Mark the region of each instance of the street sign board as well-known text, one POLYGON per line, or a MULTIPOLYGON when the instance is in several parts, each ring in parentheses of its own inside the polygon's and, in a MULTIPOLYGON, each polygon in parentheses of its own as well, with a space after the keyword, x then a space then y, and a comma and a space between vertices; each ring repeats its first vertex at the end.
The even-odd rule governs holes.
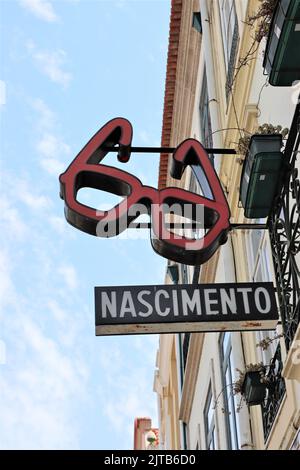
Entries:
POLYGON ((235 283, 191 285, 159 285, 135 286, 95 287, 95 302, 96 336, 107 335, 185 332, 238 331, 275 329, 278 319, 278 312, 273 284, 268 282, 260 283, 235 283))

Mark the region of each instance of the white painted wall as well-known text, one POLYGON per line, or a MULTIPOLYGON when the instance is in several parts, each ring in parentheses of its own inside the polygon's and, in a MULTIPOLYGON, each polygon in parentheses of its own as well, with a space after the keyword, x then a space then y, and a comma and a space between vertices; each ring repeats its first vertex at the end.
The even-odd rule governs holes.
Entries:
POLYGON ((259 124, 269 123, 277 125, 279 124, 285 127, 289 127, 293 117, 296 103, 295 96, 295 92, 300 94, 300 87, 274 87, 268 84, 265 86, 268 77, 263 74, 263 56, 266 44, 264 40, 260 46, 250 93, 249 104, 257 104, 260 112, 258 119, 259 124))

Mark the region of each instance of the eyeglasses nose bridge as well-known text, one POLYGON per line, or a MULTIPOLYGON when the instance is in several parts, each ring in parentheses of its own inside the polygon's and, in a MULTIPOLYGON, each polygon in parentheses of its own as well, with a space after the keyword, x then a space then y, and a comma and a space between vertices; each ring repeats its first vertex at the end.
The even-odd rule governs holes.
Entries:
POLYGON ((152 214, 155 207, 155 206, 159 204, 159 190, 156 189, 152 187, 148 186, 141 185, 141 186, 138 193, 136 198, 135 198, 137 203, 145 206, 150 217, 150 219, 152 218, 152 214))

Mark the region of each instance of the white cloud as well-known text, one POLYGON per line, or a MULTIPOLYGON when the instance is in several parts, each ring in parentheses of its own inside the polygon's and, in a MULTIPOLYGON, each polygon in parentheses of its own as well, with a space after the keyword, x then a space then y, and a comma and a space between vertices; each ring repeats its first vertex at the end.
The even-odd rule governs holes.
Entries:
POLYGON ((42 137, 37 144, 37 149, 40 154, 45 157, 53 159, 59 155, 70 155, 70 146, 65 143, 55 135, 48 133, 44 133, 42 137))
POLYGON ((60 383, 52 384, 52 391, 54 395, 60 398, 69 392, 69 384, 74 380, 73 369, 70 359, 63 355, 59 349, 58 344, 44 334, 39 326, 33 321, 27 318, 24 318, 22 323, 23 327, 23 333, 27 340, 27 344, 31 348, 38 358, 38 361, 42 362, 47 370, 56 370, 56 375, 61 378, 60 383), (65 381, 65 387, 61 386, 65 381))
POLYGON ((100 349, 99 360, 101 368, 109 375, 110 373, 112 378, 117 374, 122 367, 123 354, 119 347, 114 343, 114 347, 110 348, 102 347, 100 349))
POLYGON ((14 296, 14 288, 13 283, 11 277, 11 262, 7 253, 2 250, 0 252, 0 315, 2 310, 4 314, 3 308, 13 300, 14 296))
POLYGON ((64 264, 58 268, 58 273, 62 276, 65 283, 70 290, 74 290, 78 285, 78 279, 76 271, 74 267, 70 265, 64 264))
POLYGON ((15 312, 14 319, 9 328, 11 336, 7 342, 7 365, 3 367, 0 377, 1 402, 0 413, 0 449, 66 449, 79 447, 79 429, 73 418, 72 407, 70 403, 72 399, 85 399, 86 385, 88 374, 86 369, 76 355, 66 352, 42 330, 40 326, 31 319, 27 310, 26 314, 15 312), (25 349, 26 353, 14 346, 15 341, 25 349), (14 373, 10 375, 9 370, 13 366, 14 373))
POLYGON ((65 163, 59 158, 69 155, 71 151, 70 146, 66 144, 63 140, 56 136, 48 133, 44 133, 36 145, 37 150, 41 157, 40 162, 41 166, 50 174, 57 176, 64 171, 65 167, 65 163))
POLYGON ((0 205, 1 221, 0 225, 1 229, 1 234, 6 233, 8 237, 15 240, 24 238, 27 232, 27 226, 23 220, 21 215, 18 209, 13 206, 3 194, 0 200, 0 205))
POLYGON ((57 176, 63 172, 65 168, 65 166, 63 163, 56 159, 44 158, 46 159, 42 159, 40 163, 44 170, 50 174, 56 176, 57 176))
POLYGON ((22 235, 24 235, 27 229, 25 224, 21 217, 21 210, 17 208, 15 203, 19 201, 30 209, 36 211, 40 210, 41 211, 49 210, 53 204, 51 199, 40 192, 41 190, 37 189, 35 185, 31 185, 26 177, 18 177, 14 175, 7 173, 5 174, 6 184, 6 191, 7 197, 3 197, 0 201, 0 210, 4 219, 10 226, 11 230, 22 235))
POLYGON ((57 321, 62 322, 60 323, 66 322, 67 324, 67 316, 65 310, 54 300, 49 300, 48 305, 47 305, 51 313, 57 321))
POLYGON ((45 21, 50 22, 54 22, 58 21, 58 17, 54 10, 53 6, 51 2, 46 0, 19 0, 20 5, 32 13, 37 17, 45 21))
POLYGON ((68 265, 63 259, 62 238, 50 236, 43 216, 30 218, 31 213, 25 212, 29 217, 25 226, 20 216, 22 207, 21 202, 32 209, 48 212, 48 199, 44 193, 42 183, 32 180, 32 185, 27 177, 4 173, 5 189, 7 196, 0 199, 2 245, 6 247, 0 253, 0 343, 5 346, 5 363, 0 364, 0 449, 71 449, 80 447, 80 437, 81 430, 79 422, 82 417, 81 411, 87 403, 89 396, 87 384, 89 379, 90 357, 86 352, 89 347, 86 340, 84 306, 77 313, 76 306, 77 291, 70 297, 64 283, 60 287, 60 280, 57 271, 57 264, 61 269, 61 275, 71 288, 78 284, 77 276, 73 267, 68 265), (78 348, 78 343, 84 341, 85 348, 78 348), (23 244, 16 242, 16 238, 22 236, 23 244))
POLYGON ((50 224, 55 231, 60 235, 64 235, 69 234, 70 236, 74 236, 74 232, 73 230, 69 231, 69 224, 67 223, 65 218, 53 215, 48 218, 50 224))
POLYGON ((104 414, 109 421, 112 432, 117 433, 123 436, 123 443, 124 449, 132 448, 133 438, 133 426, 134 418, 140 416, 148 416, 156 422, 156 410, 154 392, 152 392, 152 380, 154 373, 157 344, 157 338, 147 337, 143 336, 141 345, 138 340, 134 346, 132 340, 126 346, 119 341, 110 340, 110 347, 109 348, 104 344, 100 346, 98 356, 100 364, 100 371, 102 379, 102 386, 99 392, 99 400, 104 414), (135 362, 135 368, 133 369, 127 359, 130 355, 137 358, 135 362), (116 376, 118 379, 118 388, 116 393, 116 376), (126 355, 123 353, 126 349, 126 355))
MULTIPOLYGON (((101 446, 101 429, 105 428, 105 433, 112 433, 124 449, 132 448, 133 436, 133 421, 136 416, 148 415, 155 420, 155 398, 151 389, 156 347, 152 337, 134 340, 122 347, 122 340, 90 341, 94 334, 90 310, 82 304, 78 310, 80 295, 75 288, 80 284, 75 268, 65 260, 59 245, 63 237, 50 238, 41 218, 37 217, 34 221, 36 231, 31 231, 30 246, 24 244, 23 249, 14 251, 14 268, 10 274, 12 262, 5 254, 0 259, 0 295, 6 301, 0 323, 6 350, 6 365, 1 365, 0 372, 0 449, 68 449, 80 447, 80 439, 84 442, 81 425, 93 414, 98 413, 100 437, 99 446, 101 446), (90 406, 89 390, 93 390, 93 399, 98 406, 90 406), (90 407, 85 416, 81 414, 85 406, 90 407), (133 358, 137 358, 137 365, 132 369, 133 358), (92 383, 89 374, 94 376, 97 384, 92 383), (21 251, 28 251, 28 258, 24 257, 21 251)), ((27 187, 22 178, 15 178, 9 185, 10 202, 20 201, 20 194, 12 192, 14 187, 27 187)), ((38 183, 31 194, 42 195, 38 183)), ((37 207, 42 210, 45 203, 40 202, 37 207)))
POLYGON ((145 361, 151 362, 155 363, 156 353, 157 350, 159 346, 158 342, 158 338, 160 338, 156 335, 149 335, 147 338, 147 345, 145 348, 145 344, 144 337, 142 336, 134 336, 132 339, 133 346, 135 347, 138 352, 138 354, 142 354, 145 359, 145 361))
POLYGON ((139 132, 139 136, 142 142, 146 144, 149 144, 150 142, 150 138, 149 134, 146 130, 142 130, 139 132))
POLYGON ((44 170, 53 175, 57 176, 64 171, 65 167, 64 157, 68 157, 71 152, 70 146, 64 142, 62 138, 56 135, 53 131, 56 121, 55 113, 48 107, 44 101, 40 99, 36 99, 31 102, 33 108, 37 111, 38 115, 37 129, 39 136, 36 143, 36 149, 40 157, 40 164, 44 170))
POLYGON ((52 205, 52 201, 47 197, 43 195, 37 194, 35 194, 30 191, 25 182, 25 184, 19 186, 20 196, 19 196, 22 202, 27 205, 30 209, 37 210, 42 210, 49 209, 52 205))
POLYGON ((2 80, 0 80, 0 106, 2 106, 6 104, 6 83, 2 80))
POLYGON ((64 65, 66 60, 66 52, 61 49, 54 51, 42 51, 38 49, 33 41, 28 41, 27 45, 27 49, 29 53, 37 65, 40 70, 53 82, 61 85, 65 88, 68 86, 72 78, 72 74, 63 70, 64 65))
POLYGON ((154 374, 154 367, 149 367, 148 372, 146 367, 139 367, 134 370, 127 368, 119 371, 117 376, 118 378, 118 399, 114 391, 115 383, 105 386, 106 393, 103 393, 104 397, 103 404, 103 411, 109 420, 114 432, 123 433, 129 437, 129 443, 133 436, 133 422, 135 417, 144 416, 148 416, 155 421, 156 417, 154 394, 149 383, 149 373, 154 374), (128 429, 126 430, 127 425, 128 429))
MULTIPOLYGON (((36 255, 38 239, 32 238, 30 246, 23 246, 29 251, 30 266, 23 266, 24 259, 21 251, 11 244, 8 250, 0 252, 0 320, 1 324, 0 337, 5 346, 6 362, 0 365, 0 449, 78 449, 80 445, 79 438, 80 428, 76 420, 80 417, 77 407, 82 407, 88 398, 87 382, 89 377, 86 358, 82 356, 82 352, 77 346, 84 328, 84 323, 79 315, 72 309, 72 321, 70 326, 70 313, 62 297, 57 295, 56 282, 57 273, 53 267, 51 251, 51 243, 47 243, 46 251, 44 234, 40 234, 43 248, 44 263, 40 265, 36 255), (33 265, 42 273, 42 282, 32 285, 31 272, 33 265), (19 278, 19 268, 25 269, 26 277, 19 278), (44 268, 46 263, 50 263, 50 267, 44 268)), ((68 269, 64 271, 69 278, 68 282, 74 283, 72 270, 68 269)))
POLYGON ((38 114, 39 117, 38 122, 38 128, 42 130, 48 129, 52 129, 56 121, 56 117, 54 112, 50 109, 42 99, 35 99, 30 101, 32 106, 38 114))

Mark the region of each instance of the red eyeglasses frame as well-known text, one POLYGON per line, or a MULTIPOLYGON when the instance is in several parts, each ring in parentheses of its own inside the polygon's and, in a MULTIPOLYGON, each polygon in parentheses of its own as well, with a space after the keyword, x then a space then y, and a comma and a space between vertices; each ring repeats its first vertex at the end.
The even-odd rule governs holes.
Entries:
POLYGON ((176 149, 172 157, 171 176, 176 179, 181 179, 186 166, 197 165, 201 166, 211 189, 213 200, 200 195, 180 188, 170 187, 160 190, 145 185, 135 176, 125 171, 100 163, 112 147, 118 145, 118 160, 125 163, 129 160, 133 132, 131 123, 123 118, 115 118, 104 125, 90 140, 74 159, 64 173, 60 175, 60 196, 65 202, 65 216, 68 222, 75 227, 87 233, 98 236, 112 236, 109 231, 99 230, 99 225, 109 227, 110 225, 115 227, 114 235, 121 233, 124 229, 128 228, 131 222, 139 216, 141 212, 135 213, 131 210, 136 205, 146 207, 145 211, 151 215, 151 243, 154 250, 162 256, 180 263, 192 265, 204 264, 216 251, 220 245, 225 243, 230 229, 230 210, 219 180, 206 152, 201 143, 194 139, 186 139, 176 149), (178 235, 168 229, 165 219, 164 208, 165 204, 177 205, 182 208, 186 204, 190 204, 194 207, 200 205, 204 207, 205 225, 208 230, 202 238, 196 239, 178 235), (79 190, 84 187, 89 187, 109 192, 124 197, 123 201, 108 211, 100 211, 78 202, 76 198, 79 190))

